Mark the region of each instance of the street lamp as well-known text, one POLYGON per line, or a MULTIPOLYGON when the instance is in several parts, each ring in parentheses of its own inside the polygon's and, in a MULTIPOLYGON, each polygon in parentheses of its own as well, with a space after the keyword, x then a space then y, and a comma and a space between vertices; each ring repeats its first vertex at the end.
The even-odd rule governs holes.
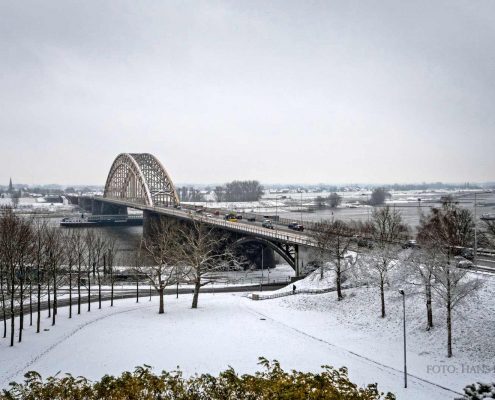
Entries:
POLYGON ((474 196, 474 239, 473 264, 476 265, 477 263, 477 240, 478 242, 477 235, 477 194, 475 191, 474 196))
POLYGON ((301 227, 303 224, 303 220, 302 213, 303 209, 302 196, 302 189, 300 192, 301 197, 300 195, 301 202, 300 200, 300 213, 301 227))
POLYGON ((276 221, 278 221, 278 197, 277 195, 275 199, 276 201, 276 221))
POLYGON ((404 354, 404 388, 407 388, 407 372, 406 351, 406 324, 405 303, 405 294, 404 290, 400 289, 399 292, 402 296, 403 300, 403 334, 404 354))
POLYGON ((263 245, 261 245, 261 266, 262 272, 261 279, 261 283, 260 285, 261 291, 263 290, 262 287, 264 276, 264 256, 263 245))

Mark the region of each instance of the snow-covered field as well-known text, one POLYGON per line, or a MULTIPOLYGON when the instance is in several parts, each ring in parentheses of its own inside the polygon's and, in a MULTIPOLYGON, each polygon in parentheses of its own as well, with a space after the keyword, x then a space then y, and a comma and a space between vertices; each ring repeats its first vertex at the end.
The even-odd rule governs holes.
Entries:
MULTIPOLYGON (((495 338, 495 279, 487 276, 487 282, 478 298, 458 309, 454 324, 454 358, 446 359, 443 309, 435 309, 435 328, 429 332, 424 331, 424 306, 419 295, 409 296, 407 302, 409 388, 403 390, 402 357, 402 301, 395 289, 387 292, 387 318, 379 319, 379 295, 375 288, 347 289, 345 301, 337 302, 335 293, 316 295, 296 295, 273 300, 253 301, 240 294, 201 294, 198 310, 190 309, 191 295, 181 295, 177 301, 173 296, 166 296, 166 314, 157 315, 157 297, 151 303, 143 299, 138 305, 132 300, 119 300, 112 309, 107 302, 102 310, 95 310, 67 320, 67 309, 60 309, 57 325, 51 328, 48 320, 43 320, 43 328, 50 329, 37 335, 32 328, 26 329, 23 342, 10 349, 5 339, 0 340, 0 387, 4 387, 12 380, 20 381, 27 370, 36 370, 47 376, 62 371, 95 379, 107 373, 115 374, 145 363, 153 366, 158 370, 180 367, 187 375, 205 372, 216 373, 231 365, 240 373, 257 371, 257 358, 261 356, 279 360, 284 368, 317 371, 321 365, 348 366, 351 379, 360 385, 377 381, 381 390, 395 392, 399 399, 452 399, 457 395, 447 388, 459 393, 465 385, 480 380, 485 381, 494 380, 495 338), (488 366, 486 371, 474 371, 482 365, 488 366)), ((312 287, 309 282, 299 282, 299 286, 312 287)))

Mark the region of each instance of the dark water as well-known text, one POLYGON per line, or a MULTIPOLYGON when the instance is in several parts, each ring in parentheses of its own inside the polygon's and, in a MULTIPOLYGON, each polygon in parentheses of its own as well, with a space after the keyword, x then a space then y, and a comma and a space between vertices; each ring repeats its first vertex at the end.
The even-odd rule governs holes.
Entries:
MULTIPOLYGON (((124 226, 114 227, 107 226, 103 227, 81 228, 72 228, 73 229, 77 229, 84 233, 91 230, 101 234, 106 238, 111 240, 115 240, 116 246, 119 250, 121 257, 120 264, 127 264, 126 260, 126 256, 130 256, 133 251, 138 248, 142 237, 143 230, 142 226, 124 226)), ((60 226, 61 218, 47 218, 51 225, 56 226, 60 226)), ((60 227, 61 230, 68 230, 70 228, 60 227)))

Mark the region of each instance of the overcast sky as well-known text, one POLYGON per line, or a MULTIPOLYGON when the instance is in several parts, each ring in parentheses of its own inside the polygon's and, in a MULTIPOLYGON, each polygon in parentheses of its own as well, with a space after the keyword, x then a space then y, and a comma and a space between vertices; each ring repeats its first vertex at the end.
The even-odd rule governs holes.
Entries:
POLYGON ((176 182, 214 183, 247 178, 269 183, 365 182, 478 181, 495 180, 495 0, 439 1, 213 1, 0 1, 0 184, 7 184, 9 178, 22 183, 103 184, 113 159, 121 152, 150 152, 158 157, 176 182))

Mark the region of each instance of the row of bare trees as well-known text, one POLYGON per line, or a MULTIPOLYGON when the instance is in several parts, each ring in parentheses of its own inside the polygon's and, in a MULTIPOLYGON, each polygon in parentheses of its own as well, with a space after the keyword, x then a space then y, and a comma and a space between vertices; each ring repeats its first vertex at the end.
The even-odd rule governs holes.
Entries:
MULTIPOLYGON (((474 220, 470 211, 460 207, 452 202, 447 202, 438 208, 434 208, 428 213, 422 216, 417 234, 418 245, 404 251, 401 245, 409 235, 409 228, 404 224, 400 212, 388 206, 375 210, 370 223, 348 223, 341 221, 323 221, 315 226, 312 236, 319 249, 317 257, 320 265, 322 278, 325 271, 332 271, 335 278, 337 297, 339 301, 343 299, 342 282, 349 276, 353 276, 358 281, 374 285, 378 288, 380 295, 381 317, 385 318, 386 314, 385 293, 392 271, 399 287, 405 285, 421 287, 426 307, 426 330, 433 328, 433 298, 445 309, 447 333, 447 356, 452 357, 452 340, 453 310, 466 299, 476 293, 482 282, 466 268, 465 260, 457 256, 460 249, 472 246, 474 239, 474 220), (370 248, 365 251, 350 251, 359 249, 354 244, 362 240, 363 235, 370 241, 363 244, 370 248)), ((488 225, 485 240, 493 240, 495 234, 488 225)))
POLYGON ((98 307, 101 308, 102 296, 102 284, 107 283, 111 285, 111 302, 113 306, 113 266, 117 250, 114 242, 91 230, 86 231, 74 230, 61 230, 57 227, 51 226, 44 219, 31 219, 19 217, 9 208, 2 208, 0 212, 0 303, 3 328, 3 338, 7 337, 7 326, 10 321, 10 345, 14 346, 16 316, 18 316, 18 342, 22 341, 26 312, 29 312, 29 326, 33 326, 33 319, 36 318, 36 333, 41 331, 41 308, 46 308, 52 325, 56 324, 58 304, 60 296, 68 298, 69 318, 73 317, 73 307, 76 307, 77 314, 81 313, 85 293, 88 312, 91 310, 91 282, 98 284, 98 307))

